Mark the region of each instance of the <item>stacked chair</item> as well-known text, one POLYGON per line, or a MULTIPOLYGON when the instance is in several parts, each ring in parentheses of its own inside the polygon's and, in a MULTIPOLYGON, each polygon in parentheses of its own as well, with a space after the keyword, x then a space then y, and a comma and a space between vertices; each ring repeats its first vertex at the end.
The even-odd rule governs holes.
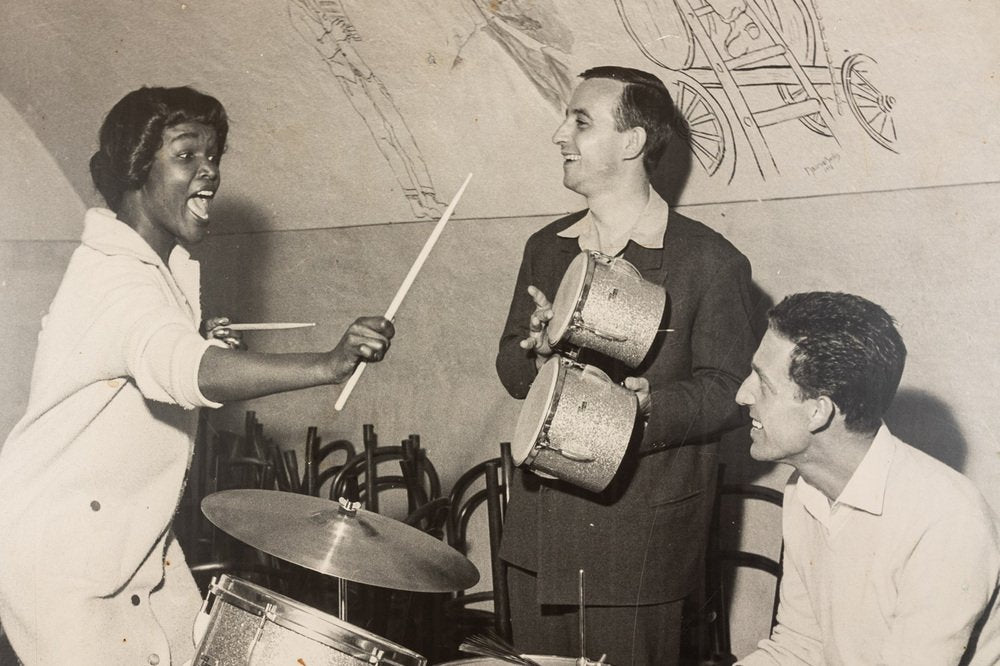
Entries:
POLYGON ((449 497, 443 496, 439 476, 417 434, 411 434, 398 445, 381 447, 373 424, 363 424, 361 450, 345 438, 324 443, 314 425, 307 428, 302 469, 295 450, 284 450, 266 434, 254 411, 248 411, 242 434, 215 430, 203 415, 200 422, 195 456, 175 527, 203 596, 213 577, 228 573, 338 617, 342 594, 347 612, 346 621, 426 656, 434 651, 435 629, 445 595, 392 590, 337 579, 273 557, 234 539, 212 525, 200 512, 201 499, 217 491, 237 489, 268 489, 359 502, 364 510, 384 514, 444 540, 449 516, 449 497))
POLYGON ((443 659, 452 659, 462 656, 457 649, 464 639, 472 635, 493 633, 509 642, 511 638, 508 590, 506 584, 506 564, 498 557, 505 513, 510 491, 514 465, 509 441, 500 445, 500 455, 477 464, 462 474, 454 484, 449 495, 449 508, 446 535, 449 544, 467 557, 470 553, 469 530, 474 514, 485 508, 488 531, 492 589, 468 593, 461 591, 450 594, 443 604, 438 619, 439 624, 436 633, 438 640, 436 655, 443 659))
POLYGON ((474 466, 459 477, 448 494, 443 494, 440 478, 417 434, 410 434, 397 445, 381 445, 373 424, 363 424, 361 448, 345 438, 323 442, 315 425, 307 428, 302 469, 295 450, 284 450, 266 435, 254 411, 247 411, 242 434, 215 430, 203 415, 200 424, 195 456, 175 527, 203 595, 213 578, 225 573, 257 584, 337 617, 346 606, 346 621, 428 657, 431 663, 460 658, 459 644, 473 634, 494 633, 507 640, 511 637, 505 564, 499 559, 499 546, 514 466, 509 443, 501 443, 499 455, 474 466), (359 503, 364 510, 393 518, 444 541, 466 557, 471 552, 470 525, 487 525, 492 589, 473 592, 430 593, 394 590, 337 579, 273 557, 234 539, 213 526, 200 512, 201 499, 217 491, 248 488, 278 490, 359 503))

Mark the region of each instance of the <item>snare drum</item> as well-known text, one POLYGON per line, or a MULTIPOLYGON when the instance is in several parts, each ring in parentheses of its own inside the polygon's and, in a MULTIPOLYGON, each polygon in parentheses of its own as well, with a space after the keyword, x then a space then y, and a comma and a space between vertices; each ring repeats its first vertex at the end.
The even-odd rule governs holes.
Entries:
POLYGON ((631 367, 637 367, 647 355, 659 330, 666 304, 666 293, 662 286, 643 279, 639 271, 628 261, 593 251, 584 251, 573 259, 562 279, 552 306, 553 316, 547 327, 549 343, 554 347, 566 347, 589 348, 626 363, 631 367))
POLYGON ((512 456, 516 464, 524 466, 540 476, 560 479, 594 492, 603 491, 619 468, 634 428, 638 405, 636 393, 613 382, 598 368, 555 355, 542 366, 522 406, 512 444, 512 456))
POLYGON ((346 666, 369 665, 394 666, 426 666, 427 660, 419 655, 341 620, 254 584, 228 575, 222 575, 218 582, 213 579, 203 610, 209 617, 206 631, 191 666, 302 666, 346 666))

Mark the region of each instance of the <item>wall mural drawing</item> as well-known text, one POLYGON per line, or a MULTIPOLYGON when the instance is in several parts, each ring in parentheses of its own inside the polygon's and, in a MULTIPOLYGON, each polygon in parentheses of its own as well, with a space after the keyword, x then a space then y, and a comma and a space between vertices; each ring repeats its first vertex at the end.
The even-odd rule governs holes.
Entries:
POLYGON ((733 127, 745 139, 759 175, 765 179, 780 174, 777 164, 762 129, 793 121, 837 142, 838 120, 849 112, 869 137, 885 149, 895 152, 897 136, 892 116, 894 98, 882 92, 876 83, 875 60, 863 54, 853 54, 835 68, 815 0, 615 0, 621 21, 644 57, 670 72, 664 78, 686 122, 688 138, 693 155, 708 174, 731 182, 735 172, 737 152, 733 127))
POLYGON ((418 146, 387 89, 352 45, 363 40, 343 8, 342 0, 288 0, 288 12, 291 23, 304 40, 318 52, 357 113, 361 116, 401 187, 414 215, 419 218, 433 218, 441 215, 446 205, 439 201, 431 178, 418 146))
MULTIPOLYGON (((470 0, 476 11, 473 19, 479 26, 475 29, 485 31, 504 49, 542 95, 561 115, 571 95, 574 77, 565 61, 573 43, 572 32, 559 21, 553 8, 544 0, 527 3, 516 0, 470 0)), ((461 46, 455 58, 455 64, 461 62, 461 46)))

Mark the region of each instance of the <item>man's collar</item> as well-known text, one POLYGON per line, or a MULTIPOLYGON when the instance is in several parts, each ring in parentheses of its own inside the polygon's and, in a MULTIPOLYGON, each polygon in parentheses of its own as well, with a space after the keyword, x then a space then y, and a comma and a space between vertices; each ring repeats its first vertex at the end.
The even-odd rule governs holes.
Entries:
POLYGON ((848 505, 875 515, 882 515, 887 479, 892 462, 895 442, 888 428, 883 424, 879 429, 868 451, 837 499, 837 503, 848 505))
MULTIPOLYGON (((887 481, 895 449, 895 440, 888 428, 882 424, 867 452, 836 500, 833 505, 845 505, 875 515, 882 515, 887 481)), ((821 522, 825 522, 832 509, 825 495, 800 476, 797 485, 803 505, 821 522)))
POLYGON ((579 220, 556 235, 566 238, 577 238, 581 250, 596 250, 609 255, 615 255, 622 251, 629 240, 647 249, 661 249, 670 211, 669 205, 650 186, 647 204, 627 236, 617 246, 601 247, 594 217, 590 210, 579 220))

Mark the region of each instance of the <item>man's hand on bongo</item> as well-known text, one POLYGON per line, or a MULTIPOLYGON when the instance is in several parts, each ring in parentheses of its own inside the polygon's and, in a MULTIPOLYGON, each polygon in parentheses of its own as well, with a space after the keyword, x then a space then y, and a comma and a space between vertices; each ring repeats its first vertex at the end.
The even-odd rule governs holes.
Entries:
POLYGON ((533 285, 527 289, 535 303, 535 309, 529 319, 529 336, 519 342, 521 348, 527 350, 534 350, 536 363, 536 368, 540 368, 554 352, 548 342, 546 334, 547 325, 553 316, 552 306, 543 292, 533 285))
POLYGON ((645 377, 627 377, 623 383, 624 387, 635 392, 638 400, 638 410, 643 419, 648 419, 650 413, 651 405, 650 383, 645 377))

